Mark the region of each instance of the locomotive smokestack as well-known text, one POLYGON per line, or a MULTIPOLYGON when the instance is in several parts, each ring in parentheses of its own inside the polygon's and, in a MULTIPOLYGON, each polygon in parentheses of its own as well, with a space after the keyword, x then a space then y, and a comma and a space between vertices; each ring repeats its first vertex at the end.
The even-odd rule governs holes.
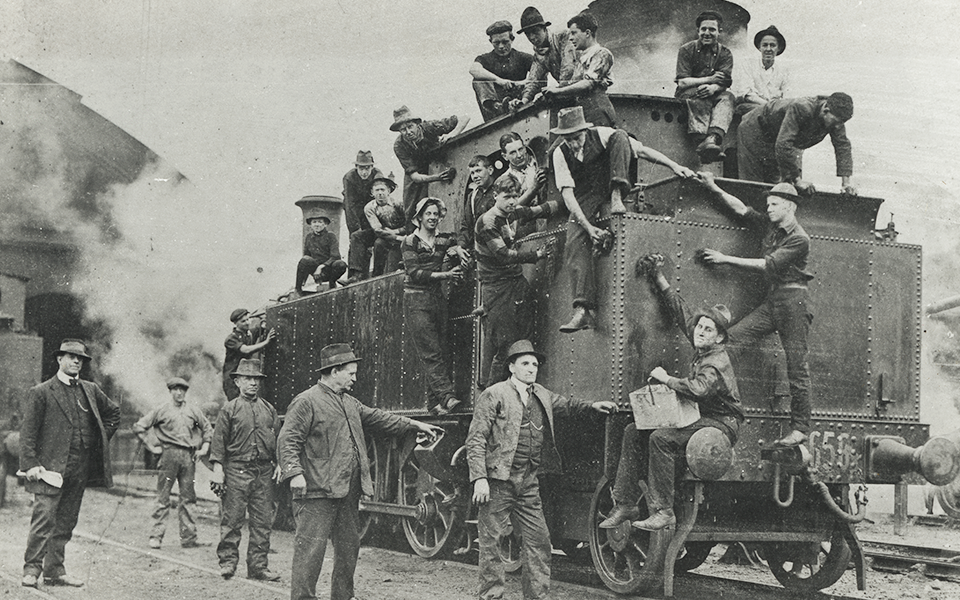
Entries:
POLYGON ((316 217, 326 217, 331 221, 327 229, 336 234, 340 238, 341 219, 343 212, 343 201, 340 197, 325 195, 309 195, 303 197, 295 203, 302 210, 303 220, 302 224, 303 228, 301 240, 310 232, 310 227, 307 223, 308 219, 316 217))

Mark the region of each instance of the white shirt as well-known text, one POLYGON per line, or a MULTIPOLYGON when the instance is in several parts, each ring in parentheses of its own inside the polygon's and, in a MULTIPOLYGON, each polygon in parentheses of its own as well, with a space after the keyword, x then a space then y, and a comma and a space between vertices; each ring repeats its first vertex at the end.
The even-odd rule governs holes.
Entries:
MULTIPOLYGON (((563 153, 562 144, 554 150, 553 157, 555 176, 555 182, 558 190, 565 188, 575 188, 575 183, 563 153)), ((600 141, 603 147, 606 148, 610 138, 617 129, 608 127, 598 126, 593 128, 598 133, 600 141)), ((637 157, 644 147, 642 143, 632 137, 629 138, 634 158, 637 157)), ((575 157, 579 160, 583 161, 583 146, 575 157)))
POLYGON ((522 403, 526 406, 529 398, 528 389, 532 384, 525 384, 519 380, 515 376, 511 376, 510 380, 511 382, 517 390, 521 399, 522 403))
POLYGON ((745 99, 751 100, 751 96, 756 96, 768 102, 777 99, 786 97, 789 83, 789 70, 779 62, 775 62, 769 69, 764 69, 761 58, 746 64, 744 70, 745 89, 744 93, 745 99))

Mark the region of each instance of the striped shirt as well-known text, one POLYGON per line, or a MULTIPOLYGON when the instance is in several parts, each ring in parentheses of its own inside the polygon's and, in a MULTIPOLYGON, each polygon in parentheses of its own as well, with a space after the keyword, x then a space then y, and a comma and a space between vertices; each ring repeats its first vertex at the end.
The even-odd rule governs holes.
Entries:
POLYGON ((556 212, 558 208, 557 202, 551 201, 534 207, 518 206, 512 214, 508 215, 495 206, 481 216, 476 223, 475 247, 479 277, 482 282, 489 282, 522 276, 522 263, 534 263, 538 260, 536 250, 522 250, 514 247, 517 228, 522 224, 540 217, 548 217, 556 212))

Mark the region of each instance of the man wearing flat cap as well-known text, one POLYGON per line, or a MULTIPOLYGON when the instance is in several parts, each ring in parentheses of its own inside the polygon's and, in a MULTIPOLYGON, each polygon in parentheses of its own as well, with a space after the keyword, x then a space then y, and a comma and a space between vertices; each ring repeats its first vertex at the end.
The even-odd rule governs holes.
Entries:
POLYGON ((166 382, 172 400, 150 411, 134 424, 133 431, 144 443, 148 451, 160 455, 157 491, 157 503, 152 516, 154 523, 149 540, 149 547, 156 549, 161 547, 166 528, 165 520, 171 508, 170 494, 174 483, 178 483, 179 489, 178 515, 181 546, 185 548, 198 547, 196 524, 195 462, 209 453, 213 429, 203 412, 196 406, 185 401, 189 383, 180 377, 173 377, 166 382))
POLYGON ((404 171, 403 194, 403 202, 408 221, 412 219, 412 213, 418 201, 429 195, 429 183, 442 181, 451 182, 456 174, 456 169, 447 168, 437 173, 429 174, 430 156, 433 151, 447 140, 461 133, 469 122, 469 117, 453 115, 439 120, 426 121, 414 115, 407 106, 402 106, 393 112, 394 121, 389 130, 401 133, 394 142, 394 152, 404 171))
POLYGON ((689 377, 673 377, 660 365, 650 373, 650 378, 664 384, 686 399, 695 402, 699 407, 701 418, 688 426, 678 429, 658 429, 649 436, 647 490, 648 518, 638 522, 641 513, 638 503, 641 496, 638 471, 641 457, 640 436, 635 424, 631 422, 625 428, 617 473, 612 493, 616 506, 599 527, 614 528, 626 521, 638 521, 633 526, 646 530, 658 530, 675 525, 674 503, 676 463, 684 457, 687 444, 696 431, 706 428, 716 428, 726 436, 732 447, 736 442, 743 417, 736 377, 726 349, 730 312, 724 304, 702 309, 689 317, 682 298, 671 286, 662 272, 663 258, 660 254, 642 258, 638 269, 650 279, 673 320, 696 350, 689 377))
POLYGON ((478 398, 465 444, 470 481, 473 485, 473 501, 478 504, 479 562, 480 573, 477 597, 483 600, 504 597, 505 577, 499 549, 499 540, 507 535, 511 522, 518 524, 521 549, 523 599, 544 599, 549 597, 551 542, 542 508, 539 487, 539 474, 561 471, 561 458, 555 446, 555 416, 579 416, 592 409, 605 414, 617 412, 616 403, 609 401, 590 402, 569 400, 552 392, 536 382, 539 368, 545 361, 545 356, 536 351, 529 340, 522 339, 511 345, 507 352, 510 378, 485 389, 478 398))
POLYGON ((437 427, 365 405, 348 393, 355 382, 360 357, 356 356, 348 343, 326 345, 320 352, 320 378, 317 384, 298 395, 289 406, 279 438, 278 449, 282 480, 288 481, 291 488, 296 529, 291 581, 291 600, 314 599, 328 539, 333 543, 334 555, 330 600, 348 600, 354 596, 354 575, 360 547, 359 501, 362 496, 371 497, 374 491, 366 449, 365 428, 377 433, 396 436, 418 432, 434 437, 441 430, 437 427))
POLYGON ((280 472, 276 464, 276 438, 281 424, 275 408, 259 396, 261 382, 266 376, 261 371, 261 360, 243 359, 232 374, 240 391, 239 396, 224 404, 219 413, 213 435, 210 456, 213 472, 211 487, 221 498, 220 540, 217 549, 221 576, 227 580, 235 574, 239 560, 239 546, 243 524, 249 516, 249 537, 246 560, 248 579, 278 581, 280 575, 268 569, 268 555, 270 548, 270 533, 273 522, 274 481, 280 472))
POLYGON ((20 470, 25 472, 26 491, 34 494, 33 510, 24 561, 22 586, 36 587, 41 574, 47 585, 83 586, 83 580, 67 575, 64 564, 65 546, 70 539, 77 522, 85 487, 90 486, 109 487, 113 484, 108 442, 120 425, 120 407, 109 399, 97 384, 78 378, 84 363, 91 359, 84 342, 74 339, 64 339, 55 355, 59 366, 55 376, 29 390, 21 404, 22 419, 20 434, 20 470))
POLYGON ((301 295, 303 291, 303 284, 308 276, 312 276, 318 286, 328 282, 330 290, 335 288, 338 280, 347 270, 347 263, 342 260, 339 249, 339 243, 336 235, 327 229, 331 222, 327 216, 321 215, 310 215, 306 220, 308 225, 311 229, 304 238, 303 245, 303 256, 298 263, 296 279, 296 292, 301 295))
POLYGON ((380 176, 374 179, 372 187, 373 199, 368 202, 364 208, 364 216, 368 224, 368 228, 354 232, 350 238, 350 251, 349 261, 350 284, 368 277, 369 249, 373 248, 373 267, 371 275, 375 277, 397 270, 401 256, 400 245, 403 239, 406 226, 406 218, 402 201, 391 196, 398 185, 390 178, 380 176))
MULTIPOLYGON (((373 197, 372 192, 372 186, 375 179, 383 176, 382 172, 376 167, 371 151, 359 150, 354 165, 343 177, 344 217, 351 243, 349 253, 353 255, 352 235, 358 231, 370 229, 370 225, 364 215, 364 208, 373 197)), ((362 248, 359 262, 369 269, 370 255, 368 249, 362 248)))
POLYGON ((260 341, 253 341, 250 332, 250 312, 243 308, 237 308, 230 313, 230 320, 235 326, 224 342, 226 352, 222 370, 222 384, 227 400, 233 399, 239 395, 239 391, 232 375, 243 358, 250 358, 271 343, 275 335, 275 331, 271 328, 260 341))
POLYGON ((488 121, 510 111, 510 100, 518 100, 522 97, 524 82, 533 62, 533 56, 512 48, 512 43, 515 38, 510 21, 501 20, 494 23, 486 29, 486 34, 493 48, 491 52, 477 56, 469 71, 473 79, 473 86, 484 121, 488 121))
POLYGON ((755 34, 754 44, 761 54, 759 61, 755 60, 748 61, 744 70, 743 96, 739 97, 735 112, 740 115, 744 115, 754 109, 767 103, 787 96, 789 81, 789 72, 783 64, 776 62, 776 57, 783 53, 786 47, 785 38, 773 24, 755 34))
POLYGON ((510 108, 514 109, 533 100, 547 84, 548 75, 552 76, 558 85, 562 87, 569 84, 573 76, 577 61, 575 48, 566 29, 551 32, 547 28, 552 24, 544 20, 539 10, 532 6, 525 8, 520 19, 521 27, 516 33, 525 35, 534 49, 534 59, 527 77, 521 100, 510 100, 510 108))
MULTIPOLYGON (((699 173, 702 184, 719 198, 725 207, 762 240, 762 258, 745 258, 727 255, 712 249, 702 250, 702 262, 709 266, 727 265, 761 275, 770 287, 764 302, 730 329, 731 349, 737 357, 745 346, 776 332, 784 350, 786 375, 789 385, 791 414, 790 431, 774 443, 779 447, 798 446, 806 441, 810 430, 811 406, 810 378, 808 360, 808 333, 814 316, 807 284, 814 278, 808 267, 810 239, 798 221, 795 213, 802 198, 790 183, 778 183, 766 195, 766 214, 758 212, 719 187, 711 173, 699 173)), ((782 365, 778 365, 778 379, 782 379, 782 365)))
POLYGON ((802 194, 815 192, 811 183, 802 180, 802 151, 819 143, 829 134, 834 149, 837 175, 841 178, 841 189, 844 194, 857 195, 857 190, 850 182, 853 172, 852 145, 846 134, 845 123, 853 117, 853 99, 843 92, 836 92, 828 96, 777 99, 745 115, 738 129, 738 164, 740 179, 773 183, 781 182, 793 184, 802 194))

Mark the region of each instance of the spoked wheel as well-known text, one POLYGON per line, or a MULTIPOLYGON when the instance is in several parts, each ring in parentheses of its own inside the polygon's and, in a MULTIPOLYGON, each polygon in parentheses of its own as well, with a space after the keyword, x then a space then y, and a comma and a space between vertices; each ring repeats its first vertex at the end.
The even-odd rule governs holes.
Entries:
POLYGON ((589 542, 583 542, 571 539, 564 539, 556 542, 555 547, 561 550, 570 558, 574 560, 584 560, 590 556, 590 549, 589 542))
POLYGON ((805 543, 771 543, 766 546, 766 557, 768 565, 776 579, 787 589, 805 591, 814 591, 823 589, 836 583, 843 574, 850 561, 852 553, 844 537, 839 523, 834 529, 829 541, 805 543))
MULTIPOLYGON (((370 471, 374 490, 373 499, 379 501, 382 497, 380 487, 381 475, 380 471, 381 467, 379 459, 379 450, 376 441, 371 437, 366 437, 366 448, 370 467, 370 471)), ((374 514, 367 511, 361 511, 360 516, 360 539, 364 540, 372 528, 374 523, 374 514)))
POLYGON ((684 572, 695 569, 701 565, 705 561, 715 544, 712 542, 687 542, 681 550, 675 562, 675 571, 684 572))
MULTIPOLYGON (((645 583, 641 574, 646 561, 650 538, 650 533, 632 530, 630 523, 626 522, 613 529, 601 529, 598 524, 606 519, 615 505, 611 495, 612 485, 605 477, 599 484, 591 501, 591 526, 590 551, 595 568, 605 585, 616 593, 629 594, 638 590, 645 583)), ((645 504, 641 498, 641 519, 648 517, 645 504)))
POLYGON ((426 558, 431 558, 452 550, 457 538, 455 532, 459 530, 462 524, 462 517, 457 505, 457 487, 451 482, 437 480, 421 469, 412 452, 407 458, 399 472, 398 485, 399 501, 401 505, 417 507, 417 518, 404 517, 402 521, 404 533, 411 548, 419 555, 426 558))

